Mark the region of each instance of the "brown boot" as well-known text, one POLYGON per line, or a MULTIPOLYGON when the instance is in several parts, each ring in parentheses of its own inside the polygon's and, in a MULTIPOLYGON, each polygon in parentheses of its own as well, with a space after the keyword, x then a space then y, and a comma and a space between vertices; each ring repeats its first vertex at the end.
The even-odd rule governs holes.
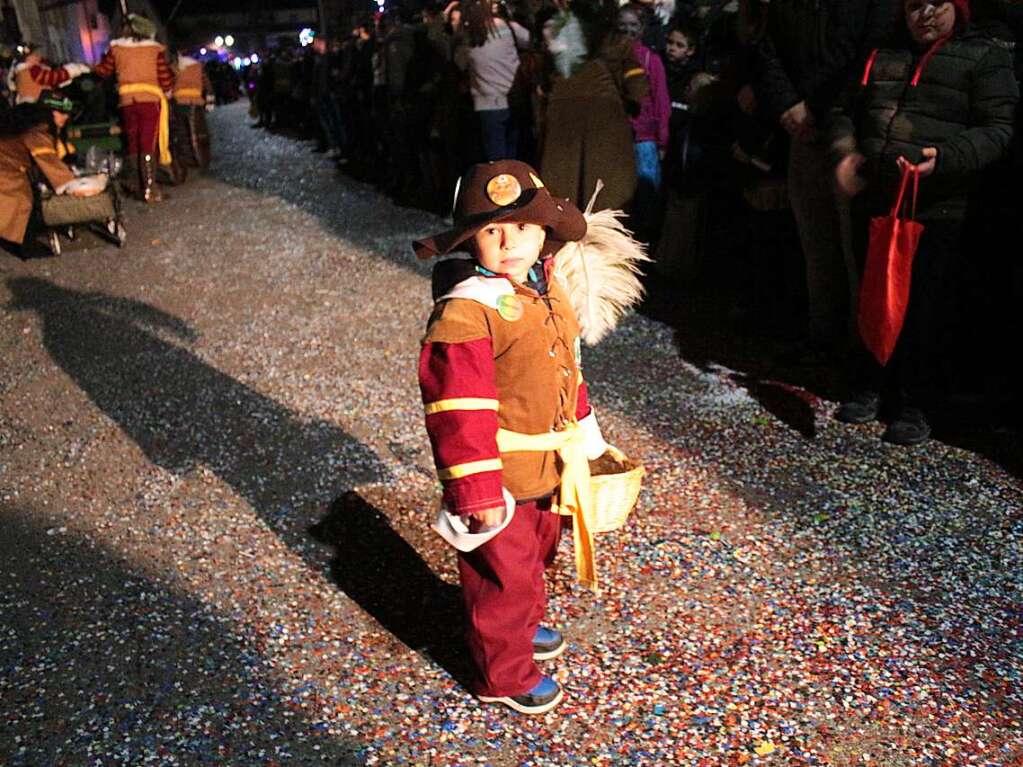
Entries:
POLYGON ((140 175, 137 158, 132 156, 125 156, 123 160, 123 166, 118 179, 125 194, 133 197, 138 195, 140 175))
POLYGON ((162 197, 156 179, 157 165, 158 159, 153 155, 147 154, 142 157, 141 168, 141 196, 142 200, 148 203, 154 203, 162 201, 162 197))

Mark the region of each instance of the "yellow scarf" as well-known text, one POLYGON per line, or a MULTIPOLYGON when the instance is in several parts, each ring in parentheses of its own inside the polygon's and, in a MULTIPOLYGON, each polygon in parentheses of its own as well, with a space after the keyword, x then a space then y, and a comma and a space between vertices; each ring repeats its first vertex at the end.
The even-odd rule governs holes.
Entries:
POLYGON ((170 150, 169 108, 166 97, 162 90, 157 86, 146 83, 132 83, 119 86, 119 92, 122 96, 137 93, 147 93, 158 96, 160 100, 160 117, 158 142, 159 146, 159 160, 161 165, 169 165, 173 162, 170 150))
POLYGON ((589 465, 585 452, 585 435, 578 423, 573 422, 562 431, 533 434, 526 434, 500 429, 496 432, 499 452, 541 452, 556 451, 563 463, 559 496, 560 513, 573 516, 573 538, 578 581, 592 590, 596 594, 600 594, 596 570, 592 529, 594 525, 589 465))

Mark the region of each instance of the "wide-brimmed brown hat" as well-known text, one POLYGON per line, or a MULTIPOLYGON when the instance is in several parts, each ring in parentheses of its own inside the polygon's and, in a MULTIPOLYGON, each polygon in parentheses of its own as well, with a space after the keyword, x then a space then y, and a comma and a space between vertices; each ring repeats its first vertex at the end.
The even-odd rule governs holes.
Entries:
POLYGON ((551 195, 534 169, 523 161, 503 160, 474 165, 459 181, 453 213, 454 225, 452 229, 412 243, 417 257, 425 259, 463 249, 464 244, 481 229, 491 223, 503 221, 521 221, 547 227, 549 239, 561 242, 580 240, 586 233, 586 220, 576 206, 566 199, 555 198, 551 195))

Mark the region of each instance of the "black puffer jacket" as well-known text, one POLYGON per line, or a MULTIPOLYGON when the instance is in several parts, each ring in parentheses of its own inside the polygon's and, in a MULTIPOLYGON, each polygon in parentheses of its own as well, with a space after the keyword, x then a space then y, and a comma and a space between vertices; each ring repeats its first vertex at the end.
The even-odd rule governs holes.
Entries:
POLYGON ((858 150, 867 160, 861 172, 868 183, 864 201, 873 215, 890 208, 901 176, 896 160, 902 155, 915 164, 921 162, 923 147, 937 147, 938 161, 933 175, 921 181, 918 219, 962 219, 978 171, 1004 157, 1012 138, 1014 111, 1019 94, 1008 49, 968 31, 945 43, 924 66, 917 86, 910 84, 923 55, 908 48, 879 50, 870 68, 868 83, 849 94, 843 112, 832 124, 831 136, 836 158, 858 150))
POLYGON ((771 0, 768 10, 767 32, 755 51, 755 65, 759 75, 755 85, 758 97, 772 119, 777 120, 785 110, 804 100, 818 125, 823 125, 829 116, 835 97, 844 91, 851 72, 869 51, 886 43, 901 8, 900 0, 771 0))

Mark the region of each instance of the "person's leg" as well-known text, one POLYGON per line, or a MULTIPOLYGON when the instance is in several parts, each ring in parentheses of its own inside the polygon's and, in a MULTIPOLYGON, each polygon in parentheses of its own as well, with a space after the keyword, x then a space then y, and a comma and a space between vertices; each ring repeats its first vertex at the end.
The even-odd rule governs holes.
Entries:
POLYGON ((206 121, 205 110, 202 106, 192 107, 191 118, 193 122, 194 140, 196 154, 200 168, 204 170, 208 168, 211 160, 210 141, 208 129, 206 121))
POLYGON ((550 513, 538 509, 536 502, 518 505, 513 519, 503 531, 474 551, 459 554, 458 559, 466 617, 466 639, 477 670, 476 695, 490 697, 508 697, 522 695, 535 687, 542 677, 533 659, 532 641, 538 618, 536 587, 536 574, 538 563, 542 573, 542 557, 539 550, 537 515, 550 513))
POLYGON ((328 100, 329 102, 329 113, 331 120, 334 141, 336 145, 337 151, 339 157, 347 157, 349 151, 348 146, 350 142, 350 131, 346 125, 346 121, 340 100, 337 96, 331 95, 328 100))
POLYGON ((139 113, 137 104, 128 104, 121 107, 121 123, 122 135, 125 146, 124 166, 121 178, 126 187, 128 192, 134 196, 140 196, 143 187, 142 172, 142 154, 140 144, 140 136, 139 113))
POLYGON ((136 104, 138 123, 139 148, 141 153, 141 195, 146 202, 157 202, 163 199, 156 182, 156 175, 159 162, 159 136, 158 131, 161 106, 159 102, 148 102, 136 104))
POLYGON ((327 142, 328 148, 335 156, 341 153, 344 142, 343 129, 341 125, 341 121, 336 102, 331 94, 320 98, 318 104, 318 114, 321 126, 327 142))
POLYGON ((657 200, 660 184, 660 161, 656 141, 643 141, 634 144, 634 148, 637 184, 631 207, 631 216, 633 228, 640 239, 649 242, 654 238, 653 222, 656 218, 657 200))
POLYGON ((938 387, 937 360, 939 349, 940 324, 946 303, 946 276, 959 251, 962 227, 959 221, 929 221, 925 226, 913 262, 909 301, 903 325, 892 361, 899 401, 896 415, 884 438, 897 444, 914 444, 926 439, 930 431, 927 421, 928 411, 933 409, 938 387))
POLYGON ((509 109, 505 122, 505 143, 507 159, 517 159, 520 137, 520 124, 519 117, 509 109))
POLYGON ((546 611, 546 585, 544 576, 546 569, 552 565, 556 557, 562 526, 562 518, 560 514, 551 511, 552 505, 551 498, 536 502, 538 512, 535 519, 535 531, 537 543, 537 555, 532 574, 534 594, 534 609, 530 619, 530 637, 534 634, 537 626, 542 622, 546 611))
POLYGON ((481 110, 476 113, 480 122, 481 134, 486 161, 492 161, 508 159, 506 142, 507 122, 509 118, 510 110, 506 109, 502 110, 481 110))
POLYGON ((797 140, 791 144, 788 179, 790 200, 797 224, 805 262, 808 298, 809 334, 812 344, 832 348, 844 338, 849 322, 848 302, 849 290, 846 268, 846 252, 843 248, 842 229, 838 206, 833 189, 833 175, 825 144, 807 144, 797 140))
POLYGON ((159 149, 159 127, 161 106, 159 102, 144 102, 136 105, 138 109, 138 132, 139 148, 142 153, 156 155, 159 149))
MULTIPOLYGON (((845 375, 849 391, 843 403, 835 414, 836 420, 854 424, 871 422, 877 418, 881 409, 881 396, 886 377, 890 372, 889 368, 881 366, 864 344, 857 332, 847 354, 845 375)), ((854 205, 850 210, 849 236, 853 259, 856 266, 856 278, 857 291, 854 299, 854 306, 859 307, 859 287, 869 245, 870 216, 862 206, 854 205)), ((855 317, 857 313, 855 309, 851 314, 855 317)))

